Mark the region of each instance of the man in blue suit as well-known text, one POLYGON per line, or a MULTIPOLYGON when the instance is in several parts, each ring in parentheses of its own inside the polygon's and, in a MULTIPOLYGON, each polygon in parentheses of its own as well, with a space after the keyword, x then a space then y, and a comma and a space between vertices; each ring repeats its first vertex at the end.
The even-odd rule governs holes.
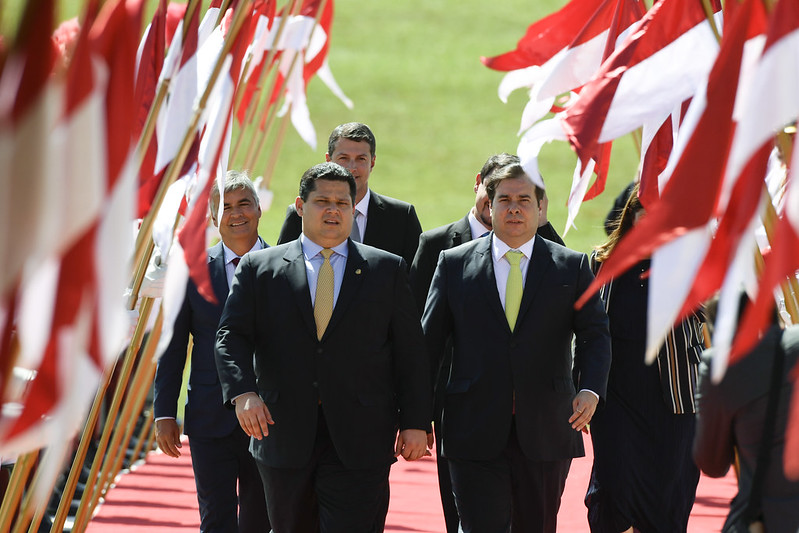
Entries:
POLYGON ((254 532, 269 531, 270 527, 262 483, 254 460, 248 450, 249 438, 240 427, 234 412, 225 408, 214 358, 214 350, 217 327, 235 270, 240 258, 248 252, 268 247, 258 235, 258 224, 261 214, 258 197, 251 181, 245 172, 229 171, 226 177, 221 219, 218 214, 220 195, 215 183, 211 193, 210 209, 213 222, 218 227, 222 241, 208 249, 208 268, 218 304, 208 303, 190 280, 182 308, 175 322, 172 340, 159 360, 154 385, 155 432, 158 445, 163 452, 172 457, 180 457, 180 430, 176 420, 178 398, 186 359, 189 336, 194 337, 185 418, 185 432, 189 439, 201 518, 200 532, 254 532))

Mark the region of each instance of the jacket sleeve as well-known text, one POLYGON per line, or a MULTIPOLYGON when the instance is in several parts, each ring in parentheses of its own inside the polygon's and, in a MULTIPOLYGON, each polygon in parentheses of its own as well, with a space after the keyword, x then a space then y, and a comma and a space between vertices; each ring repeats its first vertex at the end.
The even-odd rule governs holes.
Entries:
POLYGON ((188 341, 191 331, 192 313, 189 295, 191 284, 189 283, 183 303, 173 326, 172 338, 168 346, 158 361, 154 381, 154 418, 177 418, 177 405, 187 358, 188 341))
POLYGON ((425 307, 422 323, 431 368, 430 385, 431 391, 435 386, 436 374, 444 358, 447 342, 451 332, 452 324, 452 319, 449 309, 447 290, 447 266, 444 252, 439 255, 438 263, 433 278, 425 307))
POLYGON ((412 263, 409 275, 410 283, 420 315, 423 314, 427 297, 435 270, 438 257, 434 256, 436 248, 428 237, 428 234, 424 233, 419 236, 419 245, 412 263))
POLYGON ((422 232, 422 228, 414 207, 413 205, 410 205, 406 218, 405 238, 404 247, 402 254, 407 266, 406 268, 409 268, 413 261, 419 244, 419 238, 422 232))
POLYGON ((216 339, 215 359, 223 394, 224 404, 230 407, 233 398, 248 392, 258 392, 254 369, 256 300, 255 291, 255 268, 252 264, 249 255, 245 255, 238 267, 221 317, 216 339))
MULTIPOLYGON (((574 371, 578 389, 588 389, 598 394, 603 400, 606 396, 608 376, 611 362, 611 346, 608 317, 598 294, 594 294, 581 309, 575 311, 573 328, 575 340, 574 371)), ((578 292, 580 296, 588 287, 594 278, 590 268, 588 257, 582 253, 578 274, 578 292)))
POLYGON ((711 477, 723 477, 727 472, 734 459, 734 439, 731 415, 724 407, 725 403, 722 399, 719 387, 711 383, 710 376, 709 354, 707 351, 705 358, 700 365, 699 380, 696 397, 697 407, 696 432, 693 448, 693 454, 696 465, 706 474, 711 477))
POLYGON ((429 386, 429 362, 426 354, 424 338, 418 312, 408 283, 405 262, 400 260, 395 277, 394 302, 391 325, 393 350, 394 374, 397 379, 400 422, 400 430, 409 429, 421 429, 429 432, 432 418, 432 392, 429 386))

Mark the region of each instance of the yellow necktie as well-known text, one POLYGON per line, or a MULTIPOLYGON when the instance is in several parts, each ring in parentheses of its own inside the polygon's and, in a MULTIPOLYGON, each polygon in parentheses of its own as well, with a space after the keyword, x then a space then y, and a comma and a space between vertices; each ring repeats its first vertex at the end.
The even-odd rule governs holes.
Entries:
POLYGON ((332 316, 334 300, 334 274, 332 266, 330 262, 330 258, 333 253, 333 249, 324 249, 320 252, 324 258, 324 260, 320 268, 317 280, 314 307, 314 317, 317 328, 317 336, 320 341, 332 316))
POLYGON ((507 280, 505 298, 505 314, 512 332, 514 330, 519 311, 523 290, 523 283, 520 263, 523 256, 522 252, 514 250, 510 250, 504 255, 510 264, 510 269, 507 280))

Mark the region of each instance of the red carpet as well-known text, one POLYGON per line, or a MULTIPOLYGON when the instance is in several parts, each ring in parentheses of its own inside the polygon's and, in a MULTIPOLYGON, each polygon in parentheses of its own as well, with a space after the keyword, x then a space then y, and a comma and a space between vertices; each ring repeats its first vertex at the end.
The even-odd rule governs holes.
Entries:
MULTIPOLYGON (((159 453, 151 453, 147 462, 119 479, 87 529, 87 533, 120 533, 198 531, 199 523, 196 499, 188 445, 184 443, 184 456, 176 460, 159 453)), ((434 459, 429 458, 411 463, 400 460, 391 469, 391 500, 386 528, 388 532, 442 533, 444 529, 439 497, 434 459)), ((706 533, 720 530, 731 499, 736 491, 735 480, 731 472, 725 479, 701 478, 688 529, 689 533, 706 533)), ((591 467, 590 456, 573 461, 559 516, 559 531, 566 533, 582 533, 588 530, 583 498, 591 467)), ((590 441, 586 438, 586 448, 590 455, 590 441)))

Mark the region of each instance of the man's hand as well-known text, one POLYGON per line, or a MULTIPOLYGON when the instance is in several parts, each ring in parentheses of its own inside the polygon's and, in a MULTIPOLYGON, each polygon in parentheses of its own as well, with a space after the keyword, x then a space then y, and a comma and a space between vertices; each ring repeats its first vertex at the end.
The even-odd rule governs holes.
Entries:
POLYGON ((269 435, 268 426, 275 423, 266 405, 256 393, 250 392, 239 396, 235 400, 235 407, 236 415, 242 428, 246 434, 258 440, 269 435))
POLYGON ((428 443, 431 443, 432 439, 424 430, 412 429, 407 429, 399 432, 395 446, 395 457, 402 455, 406 461, 413 461, 432 454, 428 448, 428 443))
POLYGON ((167 455, 171 457, 178 458, 181 454, 179 450, 182 446, 180 442, 180 429, 175 419, 160 419, 155 422, 155 436, 158 447, 167 455))
POLYGON ((576 431, 581 431, 588 433, 587 426, 591 420, 598 404, 598 400, 596 396, 590 392, 583 390, 576 395, 573 401, 573 413, 569 419, 569 422, 576 431))

